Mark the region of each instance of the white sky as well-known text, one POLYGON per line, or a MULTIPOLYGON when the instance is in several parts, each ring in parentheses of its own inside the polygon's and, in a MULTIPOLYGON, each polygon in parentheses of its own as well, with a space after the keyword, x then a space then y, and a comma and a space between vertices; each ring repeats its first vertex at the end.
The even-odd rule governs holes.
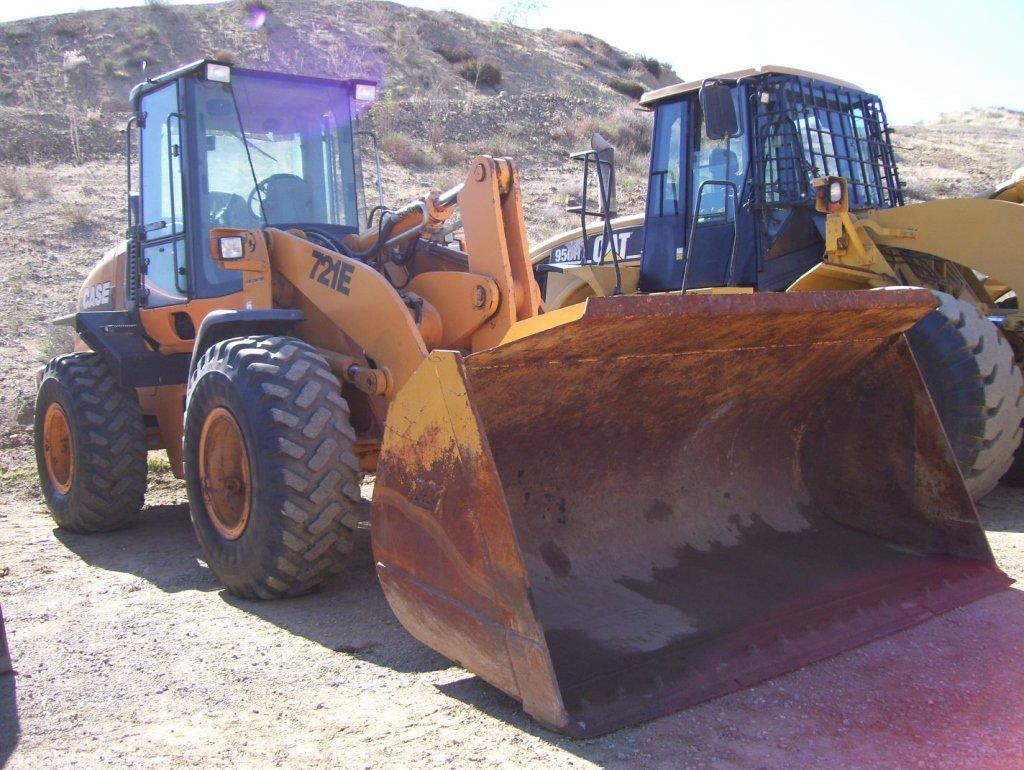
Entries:
MULTIPOLYGON (((883 97, 892 123, 907 123, 973 107, 1002 106, 1024 111, 1024 81, 1017 65, 1024 42, 1024 0, 851 0, 845 3, 808 0, 713 0, 709 2, 643 0, 614 3, 595 0, 548 0, 545 8, 529 18, 529 26, 574 29, 591 33, 626 51, 649 55, 670 63, 685 80, 763 64, 788 65, 826 73, 854 82, 883 97)), ((0 0, 0 20, 120 5, 140 5, 142 1, 76 0, 0 0)), ((511 0, 406 0, 406 4, 435 9, 448 9, 488 19, 511 0)))

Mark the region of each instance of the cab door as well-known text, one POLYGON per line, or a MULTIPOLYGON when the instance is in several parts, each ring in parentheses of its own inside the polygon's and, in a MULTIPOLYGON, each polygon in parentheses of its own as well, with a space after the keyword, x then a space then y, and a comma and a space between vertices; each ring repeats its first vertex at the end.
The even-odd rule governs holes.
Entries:
POLYGON ((141 246, 143 285, 140 300, 141 309, 151 309, 183 304, 189 299, 189 277, 186 235, 186 219, 183 190, 183 119, 180 111, 179 82, 174 81, 143 96, 141 101, 140 158, 142 242, 141 246))

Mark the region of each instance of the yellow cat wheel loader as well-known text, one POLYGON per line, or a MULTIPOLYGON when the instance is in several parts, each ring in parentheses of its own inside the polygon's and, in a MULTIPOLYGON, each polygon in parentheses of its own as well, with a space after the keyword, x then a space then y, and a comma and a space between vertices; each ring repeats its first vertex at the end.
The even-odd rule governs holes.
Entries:
POLYGON ((476 157, 462 185, 379 214, 362 227, 352 116, 370 85, 271 75, 201 61, 147 83, 133 93, 134 122, 138 124, 141 190, 131 198, 128 243, 108 253, 85 281, 73 322, 81 350, 52 360, 41 374, 35 428, 41 490, 59 526, 86 533, 123 526, 136 518, 146 490, 146 450, 164 448, 187 484, 191 516, 206 562, 231 593, 249 599, 291 596, 312 590, 342 563, 362 514, 360 475, 375 472, 370 529, 377 573, 391 608, 412 635, 510 695, 544 725, 577 736, 594 735, 684 707, 877 638, 1006 587, 904 335, 937 305, 928 291, 614 295, 545 313, 528 257, 517 168, 508 158, 476 157), (459 240, 446 238, 456 215, 462 221, 459 240))
POLYGON ((640 104, 655 111, 646 212, 588 224, 588 215, 614 214, 613 149, 601 141, 577 156, 585 163, 584 199, 599 199, 575 210, 582 218, 581 229, 553 237, 532 252, 549 310, 620 292, 708 291, 717 286, 739 291, 789 292, 924 287, 933 291, 940 305, 909 332, 909 339, 973 497, 982 498, 1006 474, 1008 482, 1024 483, 1024 462, 1014 465, 1024 414, 1020 360, 1024 355, 1023 318, 1015 294, 1024 289, 1024 179, 1011 180, 985 197, 906 205, 883 107, 879 98, 854 85, 826 76, 783 67, 763 67, 667 87, 644 95, 640 104))

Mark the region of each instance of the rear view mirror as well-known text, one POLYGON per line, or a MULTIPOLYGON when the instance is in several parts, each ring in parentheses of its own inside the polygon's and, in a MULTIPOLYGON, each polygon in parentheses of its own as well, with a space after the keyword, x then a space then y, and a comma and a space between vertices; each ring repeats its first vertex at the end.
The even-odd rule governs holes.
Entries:
POLYGON ((737 135, 739 131, 737 115, 730 87, 719 81, 708 81, 702 85, 699 94, 699 98, 704 118, 706 137, 715 140, 737 135))
POLYGON ((597 169, 600 179, 600 210, 606 217, 613 217, 617 214, 616 193, 614 147, 599 133, 594 133, 591 139, 591 148, 596 154, 598 160, 597 169))

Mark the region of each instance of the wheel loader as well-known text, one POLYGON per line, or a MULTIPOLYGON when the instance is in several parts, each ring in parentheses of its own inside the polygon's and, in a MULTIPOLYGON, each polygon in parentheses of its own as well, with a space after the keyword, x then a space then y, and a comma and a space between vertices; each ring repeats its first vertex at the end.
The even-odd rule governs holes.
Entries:
POLYGON ((718 286, 740 291, 788 292, 926 287, 934 292, 940 305, 909 333, 910 342, 972 495, 977 499, 989 492, 1005 474, 1010 482, 1024 483, 1024 461, 1010 469, 1021 441, 1024 404, 1019 361, 1024 354, 1024 320, 1014 292, 1024 289, 1024 179, 1011 180, 984 198, 933 201, 906 206, 885 113, 879 98, 848 82, 792 68, 768 66, 670 86, 644 95, 639 104, 655 112, 646 209, 642 215, 615 216, 613 150, 606 142, 576 155, 584 164, 584 206, 571 209, 582 216, 580 229, 551 238, 533 251, 549 310, 617 292, 705 291, 718 286))
POLYGON ((144 503, 147 451, 163 448, 186 483, 191 517, 206 564, 231 593, 248 600, 291 596, 313 590, 344 562, 356 527, 369 525, 377 574, 390 607, 409 633, 517 700, 539 723, 575 736, 590 736, 670 712, 854 647, 1006 587, 904 334, 937 306, 931 292, 661 293, 598 297, 557 310, 545 310, 529 259, 517 166, 508 158, 475 157, 462 184, 363 220, 353 118, 371 85, 261 73, 205 60, 146 82, 131 94, 142 184, 130 195, 128 239, 105 255, 84 282, 72 317, 80 350, 51 360, 40 375, 35 427, 41 491, 59 527, 87 534, 129 525, 144 503), (375 473, 371 518, 365 521, 359 482, 375 473))

